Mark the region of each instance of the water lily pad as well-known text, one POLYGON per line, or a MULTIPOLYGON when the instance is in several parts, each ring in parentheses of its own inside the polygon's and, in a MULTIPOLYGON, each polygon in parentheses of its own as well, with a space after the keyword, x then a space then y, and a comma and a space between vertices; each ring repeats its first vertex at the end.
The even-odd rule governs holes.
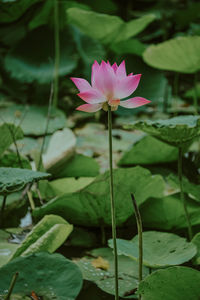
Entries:
POLYGON ((76 298, 80 291, 82 284, 82 277, 79 268, 72 262, 59 254, 37 253, 26 257, 20 257, 7 264, 0 269, 0 294, 5 295, 10 283, 13 274, 18 271, 19 275, 13 291, 15 293, 23 296, 28 295, 33 291, 39 296, 46 300, 72 300, 76 298))
POLYGON ((124 126, 127 129, 136 129, 141 130, 165 142, 178 147, 188 142, 190 142, 195 138, 200 135, 200 116, 179 116, 170 119, 164 120, 159 120, 153 121, 149 120, 141 121, 137 121, 132 124, 124 126))
POLYGON ((166 70, 174 71, 184 73, 194 73, 200 70, 200 54, 199 50, 200 44, 200 36, 188 36, 186 37, 180 37, 173 39, 167 41, 159 44, 150 46, 144 51, 143 56, 145 62, 151 66, 159 69, 166 70))
MULTIPOLYGON (((182 238, 176 235, 171 233, 151 231, 143 232, 143 265, 153 268, 167 267, 168 266, 181 264, 190 260, 195 255, 197 251, 196 247, 192 243, 188 243, 185 238, 182 238)), ((138 260, 139 253, 138 252, 138 236, 135 236, 132 240, 128 241, 129 240, 117 239, 118 254, 122 254, 127 256, 135 260, 138 260)), ((112 240, 109 240, 109 246, 113 248, 113 244, 112 240)))
MULTIPOLYGON (((40 218, 46 214, 55 213, 67 219, 68 221, 78 225, 91 226, 111 225, 110 199, 109 192, 109 172, 104 173, 104 174, 97 176, 94 181, 84 188, 77 192, 69 193, 52 200, 40 208, 36 208, 33 212, 35 216, 40 218)), ((157 175, 152 176, 148 170, 140 167, 134 167, 136 168, 120 169, 114 170, 114 189, 116 205, 116 219, 118 225, 122 225, 129 217, 133 215, 133 206, 131 200, 130 193, 133 193, 139 204, 143 203, 148 197, 162 197, 165 185, 161 176, 157 175)))
POLYGON ((51 137, 46 151, 42 156, 45 169, 49 171, 54 170, 55 173, 57 172, 55 170, 58 170, 59 173, 59 168, 64 165, 68 159, 73 155, 75 148, 76 142, 76 138, 72 130, 66 128, 61 131, 56 131, 51 137))
MULTIPOLYGON (((54 32, 47 27, 43 26, 32 31, 23 39, 18 43, 16 47, 11 50, 6 56, 4 65, 7 71, 10 72, 11 76, 20 81, 29 83, 35 81, 42 83, 47 83, 52 82, 54 75, 54 32)), ((72 38, 69 32, 60 32, 60 66, 57 73, 61 76, 71 73, 76 67, 77 63, 77 56, 75 53, 75 47, 72 41, 72 38), (68 40, 71 40, 71 43, 69 44, 68 40)))
POLYGON ((142 164, 152 164, 165 163, 169 162, 176 161, 178 157, 178 150, 177 148, 162 142, 155 138, 151 136, 146 136, 134 144, 130 150, 124 153, 118 164, 121 165, 142 164))
POLYGON ((0 167, 0 194, 7 194, 19 191, 25 187, 28 183, 32 183, 39 180, 48 178, 51 175, 47 173, 38 172, 26 169, 14 168, 6 168, 2 167, 1 169, 0 167))
MULTIPOLYGON (((182 229, 187 228, 187 224, 184 210, 182 202, 180 199, 180 193, 175 193, 177 194, 170 195, 159 199, 153 198, 148 199, 140 208, 141 213, 144 226, 150 228, 155 228, 159 230, 167 230, 182 229)), ((187 205, 191 223, 193 226, 200 225, 200 210, 199 203, 187 197, 187 205)))
POLYGON ((14 141, 15 138, 15 140, 22 139, 23 137, 23 132, 20 127, 16 127, 15 125, 7 123, 3 123, 5 124, 0 124, 0 135, 1 139, 0 140, 0 157, 4 152, 14 141))
MULTIPOLYGON (((99 288, 106 292, 110 294, 115 294, 114 278, 114 256, 111 249, 107 248, 98 248, 100 249, 95 249, 90 252, 90 256, 81 259, 75 262, 80 268, 82 272, 84 279, 90 281, 94 282, 99 288), (98 261, 102 263, 95 265, 95 261, 98 261), (108 267, 105 271, 103 264, 108 267)), ((130 292, 132 291, 137 288, 138 284, 138 263, 129 258, 125 256, 121 255, 122 256, 118 256, 119 272, 119 291, 120 297, 125 298, 130 293, 130 296, 127 298, 135 298, 135 294, 130 292)), ((143 277, 148 276, 149 272, 147 268, 143 267, 143 277)))
POLYGON ((14 254, 13 253, 12 259, 21 256, 25 256, 29 255, 33 253, 45 251, 52 253, 59 247, 60 247, 73 230, 73 226, 69 224, 69 223, 59 216, 53 215, 47 215, 36 225, 33 228, 20 245, 14 254))
MULTIPOLYGON (((35 135, 37 136, 44 135, 46 126, 47 118, 48 106, 34 106, 14 105, 7 108, 0 110, 0 114, 6 122, 14 123, 16 126, 20 125, 25 135, 35 135)), ((52 108, 50 120, 48 128, 48 134, 52 133, 57 130, 62 128, 65 126, 66 120, 64 113, 58 109, 52 108)))
POLYGON ((142 300, 158 300, 162 299, 167 300, 199 300, 200 290, 200 272, 191 268, 183 267, 171 267, 164 270, 159 270, 153 273, 147 277, 139 284, 139 288, 138 292, 142 295, 142 300))

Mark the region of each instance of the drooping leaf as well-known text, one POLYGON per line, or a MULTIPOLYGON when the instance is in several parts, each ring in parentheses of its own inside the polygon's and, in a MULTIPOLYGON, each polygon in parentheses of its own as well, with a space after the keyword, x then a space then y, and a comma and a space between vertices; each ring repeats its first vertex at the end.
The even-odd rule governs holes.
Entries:
POLYGON ((38 172, 26 169, 14 168, 6 168, 2 167, 1 169, 0 167, 0 194, 7 194, 19 191, 25 187, 28 183, 32 183, 39 180, 48 178, 51 174, 40 172, 38 172))
MULTIPOLYGON (((15 48, 14 48, 6 55, 5 60, 5 66, 6 70, 10 73, 12 77, 22 82, 30 83, 34 81, 41 83, 48 83, 53 81, 54 75, 54 33, 47 27, 40 27, 30 32, 15 48)), ((76 68, 77 62, 77 57, 75 53, 74 43, 68 41, 72 39, 68 32, 60 32, 60 66, 58 72, 59 76, 63 76, 68 74, 76 68)))
POLYGON ((195 138, 200 135, 200 116, 195 116, 190 115, 186 116, 180 116, 165 120, 159 120, 153 121, 149 120, 141 121, 137 121, 132 124, 125 126, 126 129, 136 129, 141 130, 163 141, 172 145, 177 146, 175 147, 181 146, 185 143, 192 141, 195 138))
POLYGON ((158 300, 162 299, 169 300, 199 300, 200 290, 200 272, 191 268, 185 267, 171 267, 166 269, 154 272, 143 280, 139 285, 138 293, 142 294, 142 300, 158 300))
POLYGON ((49 173, 53 169, 55 174, 57 172, 55 171, 56 169, 59 174, 59 171, 60 167, 64 165, 70 158, 73 154, 75 149, 76 142, 76 138, 72 130, 66 128, 61 131, 56 131, 51 137, 46 151, 43 155, 43 162, 45 169, 49 171, 49 173))
MULTIPOLYGON (((14 105, 7 108, 0 110, 0 115, 6 122, 13 123, 17 126, 20 125, 25 135, 35 135, 37 136, 44 135, 46 126, 47 118, 48 106, 34 106, 36 105, 28 106, 18 105, 14 105)), ((51 115, 48 128, 48 134, 52 133, 57 130, 62 128, 65 126, 66 120, 64 113, 60 109, 51 108, 51 115)))
POLYGON ((69 22, 79 28, 82 32, 91 37, 99 40, 103 43, 110 43, 119 42, 130 38, 136 35, 140 32, 152 22, 155 18, 155 16, 151 14, 150 15, 146 15, 138 19, 129 21, 127 23, 117 16, 113 16, 105 14, 102 14, 77 8, 71 8, 67 10, 67 14, 69 22))
POLYGON ((15 140, 22 139, 23 137, 23 133, 20 127, 18 127, 13 124, 7 123, 2 123, 4 124, 0 124, 0 157, 4 152, 14 141, 15 140))
MULTIPOLYGON (((183 206, 183 204, 180 198, 180 193, 171 195, 158 199, 150 198, 142 205, 140 209, 144 226, 149 228, 153 228, 165 230, 170 230, 187 228, 187 223, 183 206)), ((199 203, 196 202, 187 197, 187 205, 191 223, 193 226, 200 225, 200 210, 199 203)))
POLYGON ((35 225, 31 231, 26 237, 13 255, 11 259, 15 258, 19 256, 26 256, 34 253, 46 251, 52 253, 59 247, 60 247, 73 230, 73 226, 69 224, 69 223, 59 216, 53 215, 47 215, 36 225, 35 225))
POLYGON ((150 136, 145 136, 139 141, 134 144, 130 150, 124 153, 118 164, 121 165, 142 164, 152 164, 165 163, 177 160, 178 156, 178 152, 177 148, 162 142, 155 138, 150 136))
MULTIPOLYGON (((60 215, 74 224, 88 226, 92 226, 111 225, 110 201, 109 192, 109 172, 104 173, 104 174, 97 176, 94 181, 80 191, 63 195, 49 202, 42 207, 34 209, 34 215, 40 218, 46 214, 55 213, 60 215)), ((116 220, 118 225, 123 224, 129 217, 133 215, 133 206, 131 200, 130 194, 133 193, 139 205, 140 204, 150 197, 161 197, 163 194, 165 184, 161 176, 157 175, 152 176, 148 170, 141 167, 134 167, 136 168, 120 169, 114 170, 114 190, 116 205, 116 220)))
MULTIPOLYGON (((183 238, 171 233, 151 231, 143 232, 143 265, 153 268, 167 267, 168 266, 181 264, 190 260, 195 255, 197 251, 196 247, 192 243, 188 243, 185 238, 183 238)), ((118 254, 122 254, 127 256, 135 260, 138 260, 139 255, 138 236, 136 236, 131 240, 117 239, 118 254)), ((109 240, 109 246, 113 248, 113 240, 109 240)))
POLYGON ((151 66, 159 69, 166 70, 174 71, 182 73, 194 73, 200 70, 200 55, 199 51, 200 43, 200 36, 188 36, 186 37, 180 37, 166 41, 157 45, 153 45, 149 47, 144 51, 143 56, 145 62, 151 66))
POLYGON ((15 259, 1 268, 0 271, 0 295, 6 295, 13 274, 19 271, 19 278, 15 285, 14 293, 22 296, 31 295, 31 291, 33 291, 40 297, 46 300, 75 300, 80 291, 82 284, 82 277, 79 268, 72 262, 59 254, 37 253, 26 257, 20 257, 15 259))

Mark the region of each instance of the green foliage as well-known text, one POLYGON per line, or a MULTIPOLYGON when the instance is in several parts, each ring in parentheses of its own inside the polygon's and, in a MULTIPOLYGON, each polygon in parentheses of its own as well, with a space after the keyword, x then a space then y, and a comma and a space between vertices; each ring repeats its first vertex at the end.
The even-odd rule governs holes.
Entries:
POLYGON ((12 255, 16 250, 18 246, 19 245, 9 242, 8 239, 10 238, 10 234, 2 230, 0 230, 0 267, 7 263, 10 259, 12 255))
POLYGON ((200 265, 200 232, 198 233, 193 237, 192 242, 193 243, 196 245, 197 249, 197 253, 193 260, 194 263, 198 265, 200 265))
POLYGON ((1 169, 0 167, 0 194, 4 194, 4 195, 22 190, 27 184, 32 183, 39 180, 48 178, 51 175, 47 173, 38 172, 26 169, 14 168, 6 168, 2 167, 1 169))
POLYGON ((182 146, 186 143, 191 141, 200 135, 200 116, 180 116, 176 117, 166 120, 159 120, 153 121, 149 120, 143 121, 137 121, 132 124, 125 126, 125 128, 130 129, 136 129, 141 130, 165 142, 177 147, 182 146))
MULTIPOLYGON (((182 202, 180 199, 180 193, 176 194, 170 195, 159 199, 153 198, 148 199, 141 207, 141 213, 144 226, 149 228, 153 228, 165 230, 171 230, 178 229, 187 228, 187 223, 185 218, 185 214, 182 202)), ((186 197, 187 201, 187 206, 190 218, 191 223, 193 226, 200 225, 200 210, 199 203, 190 199, 190 198, 186 197)))
POLYGON ((55 196, 60 196, 67 193, 72 193, 78 191, 82 189, 86 186, 90 184, 94 179, 93 177, 79 177, 78 179, 71 177, 73 178, 64 178, 55 180, 50 182, 49 184, 55 194, 55 196))
MULTIPOLYGON (((182 264, 188 261, 196 255, 197 249, 192 243, 188 243, 185 239, 178 236, 174 234, 162 232, 148 231, 143 233, 143 264, 151 268, 155 268, 166 267, 168 266, 182 264)), ((135 236, 131 241, 121 239, 117 239, 118 254, 122 254, 127 256, 135 260, 138 260, 139 252, 138 240, 138 236, 135 236)), ((113 248, 113 242, 111 239, 109 242, 109 246, 113 248)))
POLYGON ((158 140, 153 137, 147 135, 133 145, 133 146, 129 151, 125 152, 119 162, 119 165, 143 164, 152 164, 165 163, 177 160, 178 156, 178 150, 174 147, 158 140))
POLYGON ((20 127, 18 127, 13 124, 8 123, 4 123, 0 125, 0 138, 1 136, 0 143, 0 157, 8 147, 15 141, 23 138, 23 132, 20 127))
MULTIPOLYGON (((40 83, 47 83, 52 82, 54 75, 54 38, 53 31, 45 27, 41 27, 32 31, 23 39, 17 45, 11 52, 9 52, 5 58, 5 67, 8 72, 10 72, 12 77, 22 82, 30 83, 36 81, 40 83), (40 50, 38 53, 38 45, 40 45, 40 50)), ((69 39, 71 39, 71 35, 66 31, 61 33, 60 38, 61 42, 60 57, 60 67, 58 72, 60 76, 66 75, 72 72, 76 68, 77 64, 77 57, 73 43, 68 43, 69 39)))
POLYGON ((144 16, 138 19, 130 21, 126 23, 120 17, 103 14, 101 14, 91 11, 84 10, 77 8, 71 8, 67 10, 67 15, 70 23, 74 25, 87 35, 99 40, 103 43, 107 44, 111 43, 120 42, 128 39, 136 35, 142 31, 150 23, 155 20, 155 16, 153 14, 144 16))
POLYGON ((169 300, 198 300, 200 292, 200 272, 191 268, 183 267, 172 267, 167 269, 155 271, 139 284, 139 288, 138 293, 142 293, 142 300, 158 300, 162 299, 169 300))
POLYGON ((157 45, 153 45, 147 48, 143 55, 144 61, 151 66, 159 69, 166 70, 174 71, 182 73, 194 73, 200 70, 200 55, 199 51, 200 43, 200 36, 189 36, 187 37, 180 37, 161 43, 157 45))
MULTIPOLYGON (((52 200, 42 207, 40 208, 36 208, 33 213, 35 217, 39 217, 40 218, 46 214, 55 213, 78 225, 91 226, 111 225, 110 205, 109 188, 109 172, 104 173, 104 174, 97 176, 95 180, 87 186, 79 191, 63 195, 52 200)), ((116 205, 116 220, 118 225, 122 225, 129 217, 133 215, 133 208, 130 195, 132 193, 134 194, 138 204, 141 204, 150 197, 160 197, 163 195, 164 187, 164 181, 160 175, 152 176, 148 170, 141 167, 134 167, 136 168, 122 169, 118 169, 114 170, 114 190, 116 205)))
POLYGON ((54 215, 47 215, 36 225, 35 225, 31 231, 26 237, 13 255, 11 259, 15 258, 19 256, 26 256, 35 253, 45 251, 52 253, 59 247, 60 247, 73 230, 73 226, 71 225, 61 217, 54 215))
MULTIPOLYGON (((20 125, 25 135, 29 135, 38 136, 44 135, 46 126, 46 120, 47 116, 48 108, 47 106, 39 106, 31 105, 33 106, 15 105, 11 106, 0 110, 0 116, 7 122, 13 123, 16 125, 20 125)), ((64 127, 66 122, 65 116, 63 112, 59 109, 51 108, 51 115, 50 119, 47 133, 49 134, 55 131, 64 127)))
POLYGON ((77 295, 78 295, 82 285, 82 277, 78 267, 72 262, 59 254, 38 253, 25 257, 21 257, 17 258, 0 269, 0 295, 5 295, 6 294, 13 274, 18 271, 20 272, 20 279, 16 283, 14 293, 21 296, 30 295, 33 290, 39 297, 43 297, 43 299, 48 300, 52 299, 59 300, 71 300, 76 299, 77 295))

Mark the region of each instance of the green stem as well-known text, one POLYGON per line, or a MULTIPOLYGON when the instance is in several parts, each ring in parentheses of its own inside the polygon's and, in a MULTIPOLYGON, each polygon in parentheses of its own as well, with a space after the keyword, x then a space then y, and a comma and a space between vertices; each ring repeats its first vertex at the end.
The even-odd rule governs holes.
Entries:
POLYGON ((4 212, 6 205, 6 203, 7 195, 4 195, 3 198, 3 200, 1 208, 1 227, 3 227, 4 219, 4 212))
POLYGON ((178 91, 179 77, 179 73, 176 72, 174 78, 174 94, 175 106, 176 110, 178 107, 178 91))
POLYGON ((194 90, 193 99, 193 103, 195 111, 196 116, 198 113, 198 100, 197 85, 197 73, 195 73, 194 76, 194 90))
MULTIPOLYGON (((139 282, 143 281, 142 280, 142 276, 143 260, 143 237, 142 232, 143 234, 142 221, 141 217, 137 203, 133 194, 131 194, 131 196, 134 208, 136 219, 138 233, 139 247, 139 265, 138 274, 139 282)), ((141 299, 141 295, 139 295, 139 300, 141 299)))
POLYGON ((55 53, 54 78, 54 96, 53 103, 54 107, 57 107, 58 97, 58 92, 59 74, 60 55, 60 46, 59 27, 59 7, 58 0, 54 0, 54 31, 55 53))
POLYGON ((114 252, 114 256, 115 276, 115 300, 117 300, 119 299, 118 288, 118 262, 117 251, 116 232, 116 225, 115 206, 114 196, 113 181, 113 168, 112 163, 113 165, 112 158, 112 117, 111 108, 108 104, 108 121, 109 141, 109 159, 110 179, 110 193, 111 207, 112 227, 113 248, 114 252))
POLYGON ((191 240, 193 235, 192 230, 192 228, 190 220, 189 213, 187 208, 187 204, 185 199, 183 190, 182 173, 182 156, 183 154, 182 147, 179 147, 178 164, 178 173, 180 189, 180 197, 183 204, 184 212, 185 212, 185 216, 188 227, 188 232, 189 240, 191 240))
POLYGON ((14 287, 18 276, 19 274, 17 271, 13 276, 10 286, 8 292, 7 297, 6 295, 5 300, 10 300, 10 297, 12 293, 14 287))

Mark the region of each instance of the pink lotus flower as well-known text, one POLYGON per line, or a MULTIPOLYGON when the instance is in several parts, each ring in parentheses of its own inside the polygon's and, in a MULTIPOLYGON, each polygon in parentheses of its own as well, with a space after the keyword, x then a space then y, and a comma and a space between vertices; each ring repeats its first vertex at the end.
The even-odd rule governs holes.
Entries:
POLYGON ((125 62, 124 60, 119 66, 115 63, 111 66, 109 62, 102 61, 100 66, 96 60, 92 67, 91 86, 88 81, 82 78, 71 78, 71 79, 79 90, 78 96, 87 103, 78 107, 77 110, 81 111, 90 112, 95 112, 101 109, 108 110, 108 105, 110 105, 112 111, 117 110, 119 105, 126 108, 135 108, 149 103, 150 101, 144 98, 140 97, 129 98, 129 99, 122 101, 120 100, 128 97, 135 91, 138 86, 140 80, 141 74, 134 75, 131 72, 128 76, 126 73, 125 62))

